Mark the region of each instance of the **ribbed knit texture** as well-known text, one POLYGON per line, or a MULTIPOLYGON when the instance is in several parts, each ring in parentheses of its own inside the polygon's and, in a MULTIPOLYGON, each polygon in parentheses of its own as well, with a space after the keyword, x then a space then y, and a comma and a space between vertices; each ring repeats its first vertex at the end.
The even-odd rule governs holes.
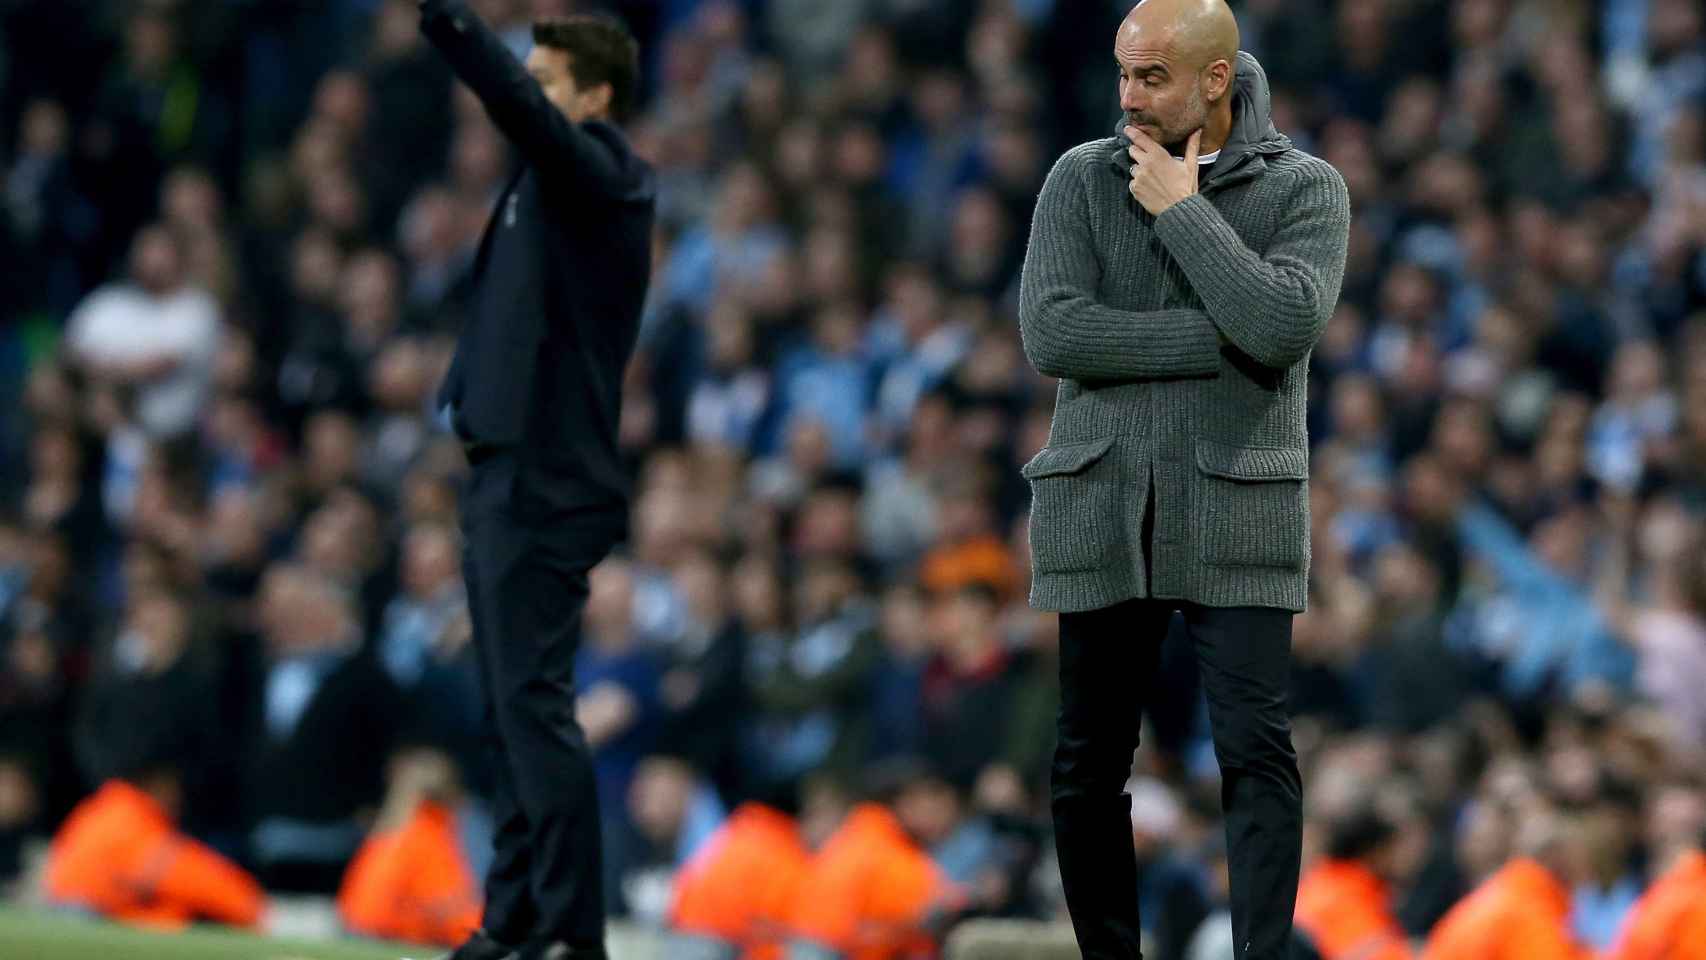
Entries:
POLYGON ((1130 197, 1115 138, 1074 147, 1054 165, 1038 201, 1021 281, 1019 314, 1025 353, 1039 372, 1061 378, 1049 445, 1023 469, 1032 486, 1033 606, 1079 612, 1136 597, 1176 598, 1212 606, 1269 606, 1301 611, 1306 606, 1309 539, 1305 397, 1308 357, 1335 305, 1344 270, 1350 215, 1345 182, 1329 164, 1296 149, 1274 131, 1268 118, 1266 81, 1252 57, 1240 54, 1233 135, 1198 193, 1152 218, 1130 197), (1153 569, 1144 568, 1141 521, 1151 492, 1155 498, 1153 569))

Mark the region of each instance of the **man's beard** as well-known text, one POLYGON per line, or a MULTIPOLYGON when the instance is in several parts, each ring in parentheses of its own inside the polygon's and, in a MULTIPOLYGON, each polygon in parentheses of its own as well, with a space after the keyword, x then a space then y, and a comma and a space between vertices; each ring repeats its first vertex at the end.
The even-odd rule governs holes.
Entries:
POLYGON ((1207 107, 1200 85, 1193 87, 1183 115, 1177 125, 1162 124, 1156 117, 1146 117, 1130 112, 1126 114, 1127 123, 1141 128, 1145 123, 1160 131, 1158 135, 1152 135, 1153 139, 1175 156, 1182 156, 1187 142, 1191 134, 1205 127, 1207 119, 1207 107))

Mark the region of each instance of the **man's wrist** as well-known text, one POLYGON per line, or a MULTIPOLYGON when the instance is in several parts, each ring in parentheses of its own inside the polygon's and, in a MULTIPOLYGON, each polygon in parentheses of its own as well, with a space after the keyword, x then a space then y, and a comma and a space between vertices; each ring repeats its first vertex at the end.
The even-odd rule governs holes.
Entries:
POLYGON ((1174 211, 1182 205, 1201 194, 1197 192, 1193 192, 1172 200, 1162 211, 1156 215, 1159 217, 1174 211))
POLYGON ((1159 216, 1174 208, 1194 194, 1186 194, 1181 196, 1169 199, 1156 216, 1159 216))

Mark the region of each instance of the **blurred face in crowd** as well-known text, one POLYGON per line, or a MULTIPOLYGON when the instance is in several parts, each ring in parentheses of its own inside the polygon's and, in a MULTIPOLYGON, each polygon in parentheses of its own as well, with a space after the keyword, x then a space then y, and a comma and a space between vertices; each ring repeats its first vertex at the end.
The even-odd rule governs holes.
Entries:
POLYGON ((362 345, 374 345, 391 333, 397 323, 399 282, 396 264, 388 254, 370 249, 353 257, 340 278, 341 305, 345 313, 345 322, 352 340, 362 345))
POLYGON ((405 477, 403 488, 404 517, 411 523, 428 522, 438 522, 451 523, 455 521, 456 501, 455 491, 443 477, 426 469, 418 468, 405 477))
POLYGON ((1468 876, 1477 880, 1490 874, 1503 863, 1508 853, 1510 820, 1491 803, 1483 802, 1472 805, 1457 838, 1456 857, 1468 876))
POLYGON ((352 476, 356 468, 359 451, 360 436, 354 422, 348 415, 330 411, 317 414, 309 421, 305 434, 306 467, 311 485, 321 488, 330 487, 352 476))
POLYGON ((1583 510, 1571 509, 1545 521, 1538 526, 1533 536, 1532 544, 1538 556, 1553 569, 1568 576, 1585 577, 1588 554, 1588 518, 1583 510))
POLYGON ((139 232, 133 244, 131 254, 131 273, 136 283, 150 293, 158 295, 170 292, 181 282, 182 265, 176 242, 163 226, 151 226, 139 232))
POLYGON ((1662 787, 1649 794, 1645 814, 1644 839, 1654 854, 1656 866, 1663 867, 1669 858, 1681 851, 1706 843, 1706 792, 1678 783, 1662 787))
POLYGON ((626 560, 612 558, 605 560, 592 570, 589 579, 589 594, 585 608, 585 618, 595 644, 602 649, 624 649, 631 638, 634 595, 633 570, 626 560))
POLYGON ((136 14, 130 21, 126 36, 126 49, 131 64, 137 74, 148 75, 156 74, 167 66, 173 56, 175 44, 172 27, 166 16, 157 11, 147 11, 136 14))
POLYGON ((222 219, 222 202, 217 184, 206 172, 195 168, 184 167, 174 171, 163 186, 161 206, 167 220, 179 229, 200 230, 217 228, 222 219))
POLYGON ((998 609, 995 598, 984 588, 967 588, 950 593, 938 601, 936 624, 939 647, 946 656, 975 662, 988 653, 998 644, 999 638, 997 631, 998 609))
POLYGON ((1700 39, 1706 17, 1695 0, 1654 0, 1648 19, 1648 32, 1650 40, 1658 53, 1669 55, 1685 49, 1700 39))
POLYGON ((232 486, 224 489, 213 500, 209 509, 205 534, 206 558, 213 562, 235 563, 259 559, 266 544, 256 495, 243 488, 232 486))
POLYGON ((683 491, 667 488, 652 489, 644 495, 634 511, 637 530, 635 556, 641 563, 663 567, 672 558, 679 555, 692 541, 692 501, 683 491))
POLYGON ((335 647, 347 638, 354 625, 353 615, 346 600, 332 583, 302 567, 282 566, 271 569, 263 580, 259 600, 259 620, 267 635, 269 651, 276 656, 287 656, 335 647))
POLYGON ((881 610, 881 634, 886 647, 897 657, 908 659, 923 655, 927 650, 929 638, 926 610, 917 587, 907 582, 900 582, 889 588, 883 598, 881 610))
POLYGON ((653 757, 643 762, 636 774, 629 793, 630 810, 635 824, 654 843, 668 843, 676 837, 685 819, 694 784, 691 768, 673 758, 653 757))
POLYGON ((949 838, 960 818, 961 802, 956 790, 945 782, 927 777, 903 789, 895 801, 895 813, 909 834, 927 848, 949 838))
POLYGON ((370 568, 377 553, 378 525, 372 506, 359 496, 348 491, 339 491, 311 514, 302 532, 300 553, 303 560, 316 571, 347 585, 355 584, 370 568))
POLYGON ((677 564, 673 572, 674 579, 695 621, 705 628, 714 629, 721 626, 727 612, 726 579, 714 555, 697 549, 677 564))
POLYGON ((854 593, 855 586, 851 572, 835 562, 821 561, 811 564, 794 587, 794 606, 796 619, 803 624, 817 623, 829 618, 837 612, 844 601, 854 593))
POLYGON ((1409 545, 1400 543, 1383 548, 1375 559, 1375 585, 1377 596, 1395 612, 1425 610, 1436 600, 1439 586, 1438 573, 1421 553, 1409 545))
POLYGON ((1118 67, 1120 104, 1127 122, 1166 148, 1180 147, 1190 135, 1208 124, 1211 110, 1227 97, 1235 74, 1230 59, 1238 48, 1235 23, 1228 44, 1219 15, 1231 16, 1222 3, 1204 3, 1200 0, 1146 0, 1135 7, 1122 24, 1116 36, 1114 54, 1118 67))
POLYGON ((795 547, 804 556, 841 557, 850 556, 857 552, 859 535, 859 516, 857 498, 845 491, 834 489, 818 491, 812 494, 801 508, 795 532, 795 547))
POLYGON ((326 74, 321 80, 315 92, 313 111, 315 115, 336 125, 349 137, 359 136, 366 124, 369 110, 369 96, 365 83, 359 75, 351 71, 341 70, 326 74))
POLYGON ((31 474, 36 481, 71 482, 76 480, 82 468, 82 457, 74 434, 67 428, 49 428, 38 431, 31 448, 31 474))
POLYGON ((399 413, 414 413, 420 408, 425 392, 430 389, 425 354, 416 342, 409 340, 398 340, 390 343, 374 360, 370 374, 370 391, 379 405, 388 410, 399 413))
POLYGON ((732 580, 734 600, 740 618, 749 629, 758 630, 770 629, 780 625, 782 618, 782 592, 775 568, 758 555, 750 555, 736 564, 732 580))
POLYGON ((342 258, 334 238, 324 230, 308 229, 299 236, 294 246, 292 258, 292 290, 296 298, 310 303, 327 304, 336 292, 342 265, 342 258))
POLYGON ((165 593, 149 593, 141 597, 133 604, 130 614, 130 626, 141 640, 144 662, 153 670, 164 669, 176 661, 186 646, 188 621, 184 607, 176 600, 165 593))
POLYGON ((457 575, 458 565, 456 546, 448 531, 434 527, 424 527, 411 532, 405 545, 402 577, 405 589, 418 598, 427 599, 435 595, 457 575))
POLYGON ((30 104, 21 123, 21 139, 24 152, 40 155, 55 155, 63 152, 69 131, 68 120, 63 107, 54 101, 40 100, 30 104))

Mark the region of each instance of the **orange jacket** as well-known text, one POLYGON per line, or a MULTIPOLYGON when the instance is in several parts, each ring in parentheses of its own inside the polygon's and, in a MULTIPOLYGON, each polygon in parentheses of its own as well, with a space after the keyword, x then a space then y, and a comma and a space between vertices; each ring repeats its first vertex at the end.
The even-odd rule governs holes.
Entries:
POLYGON ((171 818, 150 795, 126 782, 114 779, 73 809, 51 844, 45 882, 46 895, 53 902, 81 907, 128 923, 168 929, 181 928, 196 920, 209 920, 247 927, 258 926, 265 906, 264 894, 252 877, 218 853, 178 832, 171 818))
POLYGON ((851 960, 890 960, 932 955, 936 946, 922 928, 934 911, 955 907, 962 897, 932 860, 912 842, 893 813, 878 804, 857 805, 809 864, 791 913, 790 935, 835 950, 851 960))
POLYGON ((1410 960, 1413 956, 1403 930, 1394 917, 1385 883, 1368 867, 1355 860, 1333 860, 1324 858, 1316 862, 1301 878, 1297 898, 1296 925, 1311 937, 1323 960, 1410 960))
POLYGON ((963 542, 939 546, 925 555, 921 562, 919 576, 926 588, 933 591, 950 591, 972 584, 981 583, 990 586, 1003 596, 1011 596, 1017 588, 1022 572, 1005 542, 991 535, 982 535, 963 542))
POLYGON ((669 918, 669 927, 685 934, 709 938, 744 949, 745 960, 779 960, 782 954, 782 933, 796 890, 811 860, 792 817, 756 802, 741 805, 677 874, 669 918))
POLYGON ((453 812, 435 802, 423 801, 398 829, 370 834, 348 869, 337 899, 340 914, 350 930, 367 935, 419 943, 459 944, 480 925, 482 895, 458 845, 453 812))
POLYGON ((1706 957, 1706 896, 1697 895, 1693 908, 1689 910, 1678 928, 1674 951, 1671 955, 1677 957, 1706 957))
POLYGON ((1420 960, 1588 960, 1592 954, 1574 942, 1568 931, 1569 895, 1565 887, 1542 865, 1530 859, 1518 859, 1507 864, 1451 909, 1433 929, 1420 960))
MULTIPOLYGON (((1684 855, 1653 883, 1632 909, 1616 941, 1606 956, 1606 960, 1669 960, 1676 957, 1706 957, 1706 952, 1693 952, 1683 949, 1683 938, 1687 936, 1706 936, 1706 852, 1695 850, 1684 855)), ((1706 943, 1700 943, 1698 948, 1706 950, 1706 943)))

